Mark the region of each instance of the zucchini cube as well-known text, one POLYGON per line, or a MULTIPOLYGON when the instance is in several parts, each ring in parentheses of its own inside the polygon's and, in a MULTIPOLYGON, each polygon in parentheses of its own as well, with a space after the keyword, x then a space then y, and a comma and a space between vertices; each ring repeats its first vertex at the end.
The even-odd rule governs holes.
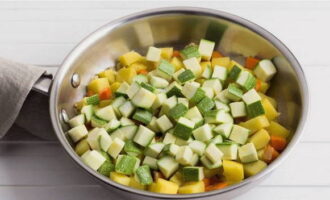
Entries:
POLYGON ((111 144, 107 152, 108 152, 108 153, 112 158, 116 159, 117 157, 120 153, 124 147, 125 146, 125 142, 122 140, 118 138, 115 138, 111 144))
POLYGON ((107 121, 111 121, 113 119, 117 119, 114 111, 112 105, 108 105, 108 106, 98 109, 95 113, 96 116, 101 119, 107 121))
POLYGON ((232 119, 231 115, 223 110, 211 110, 204 113, 205 121, 207 123, 213 124, 226 123, 233 123, 233 119, 232 119))
POLYGON ((157 166, 158 159, 148 156, 145 156, 144 161, 143 159, 142 165, 148 165, 151 169, 156 170, 158 169, 158 164, 157 166))
POLYGON ((203 117, 199 110, 195 105, 194 107, 190 108, 184 116, 186 118, 196 123, 194 124, 197 125, 201 122, 203 122, 203 117))
POLYGON ((215 96, 215 99, 220 101, 221 102, 225 104, 228 104, 230 101, 231 100, 227 98, 226 95, 228 93, 228 89, 224 89, 215 96))
POLYGON ((215 42, 203 39, 202 38, 199 44, 198 51, 200 54, 203 60, 210 60, 210 59, 212 55, 215 44, 215 42))
POLYGON ((151 110, 156 110, 158 108, 162 106, 167 99, 167 97, 165 93, 160 93, 156 94, 156 97, 154 103, 153 103, 151 108, 153 109, 151 110))
POLYGON ((194 130, 195 123, 188 119, 183 117, 180 117, 174 129, 173 134, 175 136, 184 140, 188 140, 190 138, 193 128, 194 130))
POLYGON ((185 182, 198 181, 200 181, 204 178, 203 167, 184 167, 182 170, 182 176, 185 182))
POLYGON ((186 70, 179 74, 177 78, 180 82, 180 83, 184 83, 195 79, 195 76, 193 72, 189 69, 186 70))
POLYGON ((182 98, 178 98, 178 104, 180 104, 180 103, 187 107, 188 109, 189 107, 189 100, 187 98, 181 97, 182 98))
MULTIPOLYGON (((201 77, 205 78, 206 79, 212 78, 211 77, 212 73, 212 69, 211 65, 208 64, 204 69, 204 71, 202 73, 201 77)), ((204 63, 201 63, 201 66, 204 66, 202 64, 204 63)))
POLYGON ((115 98, 111 105, 112 106, 114 111, 115 111, 116 116, 119 117, 121 116, 119 109, 120 106, 126 102, 125 98, 122 96, 115 98))
POLYGON ((101 128, 105 126, 107 126, 105 125, 109 122, 108 121, 101 119, 94 115, 91 117, 91 126, 95 128, 101 128))
POLYGON ((152 178, 150 169, 148 165, 145 165, 138 167, 136 170, 135 174, 138 180, 138 182, 142 184, 143 185, 149 185, 153 183, 153 178, 152 178))
POLYGON ((133 141, 142 146, 145 147, 151 142, 155 135, 155 133, 146 127, 142 125, 140 125, 137 132, 136 133, 134 137, 133 141))
POLYGON ((189 164, 189 166, 193 166, 197 165, 198 161, 199 161, 199 157, 198 154, 194 153, 191 160, 189 164))
POLYGON ((202 114, 206 113, 206 112, 211 110, 215 105, 214 101, 208 97, 204 97, 197 105, 197 107, 202 114))
POLYGON ((190 138, 187 140, 182 139, 177 137, 175 143, 176 144, 180 146, 186 146, 190 144, 193 140, 192 137, 188 137, 190 138))
POLYGON ((248 143, 244 145, 240 147, 239 146, 238 153, 239 157, 241 162, 243 163, 247 163, 257 161, 258 159, 258 157, 256 149, 253 143, 248 143))
POLYGON ((203 142, 196 140, 192 141, 190 144, 189 142, 189 147, 191 148, 193 152, 200 156, 202 156, 204 153, 206 146, 207 145, 203 142))
POLYGON ((173 157, 167 156, 164 157, 158 160, 157 164, 159 169, 165 177, 165 178, 169 178, 172 175, 177 171, 179 167, 179 164, 173 157))
POLYGON ((136 93, 137 93, 140 88, 140 86, 137 82, 133 82, 129 87, 126 92, 127 95, 131 100, 136 93))
POLYGON ((116 97, 123 96, 123 97, 127 97, 127 92, 130 86, 127 82, 122 82, 119 87, 116 91, 116 97))
POLYGON ((129 141, 126 141, 124 148, 124 151, 129 155, 134 156, 138 156, 142 154, 142 150, 131 140, 127 140, 129 141))
POLYGON ((81 157, 82 161, 91 168, 96 171, 97 170, 101 167, 101 166, 106 160, 102 154, 95 150, 89 151, 88 149, 81 157))
POLYGON ((91 118, 94 112, 93 110, 93 106, 91 105, 85 105, 87 106, 83 106, 81 110, 81 114, 84 114, 86 121, 87 122, 89 123, 91 120, 91 118))
POLYGON ((182 89, 182 93, 186 98, 191 99, 193 97, 196 92, 196 90, 201 86, 196 82, 187 82, 189 83, 185 83, 182 89))
POLYGON ((234 65, 231 69, 228 75, 228 79, 234 81, 236 81, 239 76, 240 72, 241 73, 243 69, 241 66, 234 64, 234 65))
POLYGON ((215 100, 215 106, 217 110, 224 110, 225 112, 229 112, 230 111, 230 107, 226 104, 218 100, 215 100))
POLYGON ((233 125, 233 126, 229 139, 239 144, 245 144, 247 140, 250 133, 250 130, 241 126, 237 125, 233 125))
POLYGON ((248 91, 242 95, 242 98, 244 102, 248 105, 249 105, 255 102, 261 101, 261 97, 257 92, 255 89, 252 89, 248 91))
POLYGON ((68 121, 69 124, 71 128, 81 125, 83 125, 85 122, 85 116, 84 114, 80 114, 76 116, 75 116, 68 121))
POLYGON ((180 51, 180 54, 183 59, 187 59, 195 57, 198 58, 202 57, 201 56, 199 52, 199 50, 197 46, 195 45, 190 45, 184 48, 184 49, 180 51))
POLYGON ((150 122, 147 127, 156 133, 160 132, 160 130, 156 122, 157 118, 154 116, 153 116, 150 122))
POLYGON ((122 116, 127 117, 128 117, 134 112, 135 108, 133 104, 132 105, 131 101, 126 101, 124 104, 119 107, 119 112, 120 112, 122 116))
POLYGON ((238 79, 237 78, 236 83, 246 90, 249 90, 254 88, 256 84, 256 79, 251 73, 247 71, 244 71, 240 73, 238 79))
POLYGON ((137 93, 136 93, 132 99, 132 102, 135 106, 147 109, 151 107, 153 104, 156 98, 156 95, 148 90, 144 88, 140 88, 137 93))
POLYGON ((158 143, 153 143, 149 144, 145 150, 144 154, 147 156, 148 156, 152 157, 157 158, 158 156, 162 151, 165 145, 166 144, 162 143, 156 142, 158 143))
POLYGON ((220 159, 215 163, 214 163, 210 160, 204 155, 200 158, 200 160, 204 166, 208 169, 214 169, 219 168, 222 164, 222 160, 220 159))
POLYGON ((223 152, 224 155, 223 155, 222 159, 227 160, 237 160, 238 148, 238 144, 231 142, 222 142, 224 143, 216 144, 217 148, 219 148, 220 151, 223 152))
POLYGON ((178 151, 175 158, 177 162, 181 164, 182 165, 189 165, 193 156, 193 153, 190 147, 188 146, 181 146, 178 151))
POLYGON ((104 129, 109 133, 110 133, 117 129, 121 125, 120 121, 116 120, 118 119, 114 119, 112 120, 107 124, 104 126, 104 129))
POLYGON ((190 57, 192 58, 185 59, 183 62, 184 66, 185 64, 186 69, 188 69, 192 71, 194 73, 195 77, 199 77, 202 71, 202 69, 198 60, 196 57, 190 57))
POLYGON ((68 131, 68 134, 75 143, 82 139, 83 138, 88 135, 88 131, 85 125, 83 124, 78 126, 77 126, 73 128, 68 131))
POLYGON ((178 119, 186 114, 188 110, 188 106, 187 108, 184 104, 181 103, 178 103, 178 104, 174 106, 174 107, 169 110, 169 116, 173 119, 177 120, 178 119))
POLYGON ((163 143, 166 144, 170 144, 175 143, 177 138, 171 133, 167 132, 169 133, 166 133, 163 139, 163 143))
POLYGON ((214 143, 210 143, 205 150, 205 152, 204 153, 207 158, 214 164, 214 163, 218 163, 219 161, 220 159, 220 162, 223 155, 223 153, 218 149, 214 143))
POLYGON ((147 83, 148 81, 148 77, 146 75, 142 74, 140 74, 136 75, 133 79, 133 84, 135 82, 139 84, 143 83, 141 82, 147 83))
POLYGON ((156 120, 156 123, 159 128, 160 129, 162 133, 166 133, 165 132, 173 127, 173 125, 166 115, 162 115, 161 117, 156 120))
POLYGON ((154 62, 158 62, 160 60, 161 56, 161 49, 154 47, 150 46, 152 47, 149 47, 146 57, 146 60, 154 62))
POLYGON ((225 138, 229 138, 229 136, 232 130, 233 124, 231 123, 225 123, 221 124, 214 128, 213 131, 218 134, 219 134, 225 138))
POLYGON ((138 159, 132 156, 126 155, 119 155, 117 160, 116 161, 115 166, 115 170, 118 174, 119 173, 127 175, 132 175, 134 173, 134 169, 138 161, 136 160, 138 159))
POLYGON ((192 132, 195 139, 203 142, 210 140, 213 136, 212 131, 209 125, 210 124, 204 124, 204 125, 196 129, 192 132))
POLYGON ((182 86, 178 84, 178 83, 174 81, 174 82, 171 83, 166 89, 166 94, 168 98, 172 97, 173 96, 179 97, 183 97, 182 90, 182 86))
POLYGON ((212 99, 215 95, 213 88, 207 87, 201 87, 201 89, 205 92, 205 96, 211 98, 212 99))
POLYGON ((265 113, 264 107, 263 106, 261 102, 262 101, 257 101, 248 105, 247 106, 246 108, 248 117, 251 118, 258 117, 256 116, 264 115, 265 113))
POLYGON ((245 104, 244 102, 234 102, 229 104, 231 112, 232 117, 235 118, 245 117, 247 115, 246 111, 245 104))
POLYGON ((154 76, 150 76, 150 82, 153 87, 158 88, 166 88, 169 84, 169 82, 165 79, 158 77, 154 76))
POLYGON ((175 96, 173 96, 165 100, 162 106, 161 111, 160 110, 159 116, 161 116, 165 114, 168 114, 169 110, 174 107, 177 103, 177 97, 175 96))
POLYGON ((176 155, 178 152, 180 148, 178 145, 171 143, 173 144, 166 144, 163 149, 163 153, 166 155, 172 156, 176 156, 176 155))
POLYGON ((141 83, 141 87, 142 87, 148 90, 153 93, 154 93, 156 89, 151 85, 147 83, 143 82, 141 83))
POLYGON ((219 94, 217 93, 221 92, 222 88, 222 86, 221 82, 217 79, 212 78, 214 79, 209 79, 204 81, 203 86, 203 88, 207 87, 208 88, 212 88, 212 89, 214 93, 215 94, 219 94))
POLYGON ((207 144, 213 143, 214 144, 222 143, 223 141, 223 139, 221 135, 216 135, 215 137, 207 141, 207 144))
POLYGON ((174 73, 175 72, 175 68, 172 64, 167 61, 163 59, 162 59, 159 64, 157 68, 157 74, 166 79, 170 79, 174 73))
POLYGON ((152 113, 146 110, 140 109, 138 109, 134 114, 132 118, 135 120, 136 120, 142 123, 147 125, 151 122, 153 115, 152 113))
POLYGON ((254 70, 254 74, 255 74, 257 78, 265 82, 271 80, 274 75, 275 75, 277 71, 274 65, 271 60, 266 59, 264 59, 260 61, 254 70))
POLYGON ((226 81, 227 77, 227 70, 226 68, 221 66, 215 65, 213 69, 213 73, 211 77, 214 78, 219 79, 223 84, 226 81))
POLYGON ((231 83, 231 85, 230 83, 227 89, 227 91, 225 95, 226 98, 233 101, 238 101, 242 98, 243 94, 243 91, 241 89, 240 90, 236 84, 231 83))
POLYGON ((134 125, 135 123, 131 120, 125 117, 122 117, 120 120, 120 125, 123 126, 134 125))
POLYGON ((172 76, 173 78, 176 82, 181 82, 178 80, 178 76, 186 70, 183 68, 181 68, 175 72, 172 76))

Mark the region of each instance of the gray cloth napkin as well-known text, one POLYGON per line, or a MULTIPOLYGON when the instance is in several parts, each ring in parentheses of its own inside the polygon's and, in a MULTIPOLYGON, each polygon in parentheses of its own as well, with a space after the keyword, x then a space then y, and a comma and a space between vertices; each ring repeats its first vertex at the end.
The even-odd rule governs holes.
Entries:
POLYGON ((22 64, 0 58, 0 139, 4 136, 17 118, 17 124, 25 129, 38 136, 45 139, 49 139, 54 137, 53 135, 45 132, 53 132, 50 123, 48 109, 48 97, 42 95, 35 92, 30 92, 34 84, 42 75, 45 71, 44 69, 34 66, 26 64, 22 64))

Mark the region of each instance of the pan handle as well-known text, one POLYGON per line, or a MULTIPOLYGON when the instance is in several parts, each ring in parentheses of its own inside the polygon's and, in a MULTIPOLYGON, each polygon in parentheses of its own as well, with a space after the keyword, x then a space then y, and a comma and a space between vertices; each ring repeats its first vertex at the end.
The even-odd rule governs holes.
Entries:
POLYGON ((46 66, 37 66, 45 70, 45 72, 36 82, 33 86, 32 90, 33 90, 48 96, 50 91, 50 86, 51 88, 52 81, 56 74, 57 70, 59 66, 55 65, 50 65, 46 66))

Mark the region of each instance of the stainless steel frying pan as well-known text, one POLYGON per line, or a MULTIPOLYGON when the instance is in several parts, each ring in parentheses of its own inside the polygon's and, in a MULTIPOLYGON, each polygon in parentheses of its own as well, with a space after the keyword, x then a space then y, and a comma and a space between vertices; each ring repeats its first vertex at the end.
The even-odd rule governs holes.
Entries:
POLYGON ((115 20, 105 25, 94 32, 77 45, 65 59, 52 80, 43 77, 35 86, 35 90, 50 94, 50 115, 53 127, 59 140, 70 157, 85 171, 105 186, 124 195, 137 199, 153 199, 157 198, 172 199, 224 199, 239 195, 265 178, 287 157, 299 140, 307 116, 309 100, 308 91, 305 77, 300 65, 288 48, 273 35, 257 25, 239 17, 220 11, 200 8, 182 7, 177 8, 171 7, 144 11, 115 20), (278 73, 274 79, 269 93, 277 99, 281 114, 280 122, 291 129, 294 133, 285 151, 262 172, 239 183, 221 190, 189 195, 174 195, 158 194, 131 188, 116 183, 94 171, 85 165, 75 153, 67 137, 66 132, 68 128, 65 121, 74 115, 73 105, 84 96, 86 86, 94 74, 108 67, 114 66, 119 55, 133 49, 145 54, 147 47, 153 45, 158 47, 167 46, 181 47, 191 42, 198 42, 201 38, 205 38, 216 41, 216 49, 229 56, 233 57, 239 61, 245 56, 255 56, 272 59, 276 65, 278 73))

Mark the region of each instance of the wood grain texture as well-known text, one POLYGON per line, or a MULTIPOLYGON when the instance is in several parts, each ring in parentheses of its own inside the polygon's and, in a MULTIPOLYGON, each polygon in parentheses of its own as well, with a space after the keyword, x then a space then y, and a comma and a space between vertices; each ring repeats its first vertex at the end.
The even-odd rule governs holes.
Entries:
MULTIPOLYGON (((177 1, 172 0, 152 1, 54 1, 6 1, 0 0, 0 55, 17 61, 35 64, 58 65, 74 46, 88 34, 95 29, 113 19, 146 9, 169 6, 194 6, 218 9, 241 16, 258 24, 272 33, 285 43, 293 52, 301 63, 307 78, 311 96, 311 108, 309 118, 306 125, 302 141, 283 164, 267 179, 255 188, 235 199, 276 200, 298 199, 303 200, 316 199, 321 200, 330 199, 330 162, 328 158, 330 153, 330 136, 327 132, 329 104, 325 94, 330 84, 330 58, 328 54, 328 49, 330 30, 327 26, 330 15, 330 1, 276 1, 272 0, 260 1, 241 0, 237 1, 177 1)), ((58 200, 123 199, 101 187, 69 158, 57 141, 43 141, 30 135, 24 130, 17 127, 13 127, 7 137, 0 142, 0 199, 11 200, 37 200, 41 199, 58 200)))

